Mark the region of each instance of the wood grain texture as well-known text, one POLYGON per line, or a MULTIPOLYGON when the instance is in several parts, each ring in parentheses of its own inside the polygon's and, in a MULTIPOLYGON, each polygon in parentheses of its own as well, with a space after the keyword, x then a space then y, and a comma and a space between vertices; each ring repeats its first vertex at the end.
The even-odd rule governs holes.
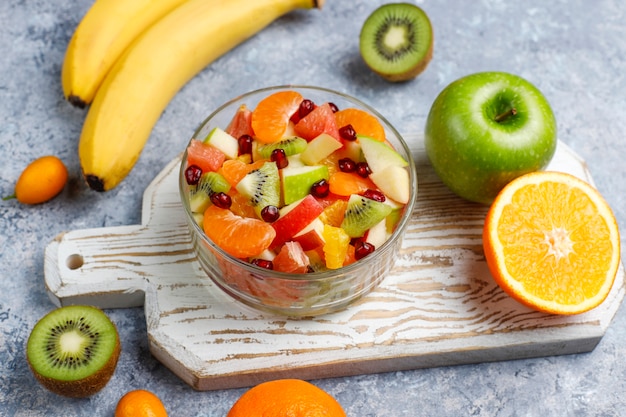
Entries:
MULTIPOLYGON (((412 148, 418 169, 419 189, 417 202, 396 266, 377 289, 344 311, 311 319, 294 320, 257 311, 238 302, 223 293, 203 274, 192 250, 177 186, 180 159, 173 160, 145 191, 141 225, 71 231, 60 235, 47 246, 45 253, 45 284, 52 300, 58 305, 87 303, 105 308, 144 306, 151 353, 195 390, 206 390, 250 386, 269 379, 291 377, 307 379, 563 354, 591 351, 603 336, 624 296, 624 272, 621 266, 614 286, 607 300, 595 310, 576 316, 555 316, 532 311, 511 299, 495 284, 488 271, 482 250, 481 233, 486 207, 461 200, 446 189, 429 166, 421 137, 409 136, 407 140, 412 148)), ((560 142, 549 169, 568 172, 592 183, 592 179, 583 161, 560 142)))

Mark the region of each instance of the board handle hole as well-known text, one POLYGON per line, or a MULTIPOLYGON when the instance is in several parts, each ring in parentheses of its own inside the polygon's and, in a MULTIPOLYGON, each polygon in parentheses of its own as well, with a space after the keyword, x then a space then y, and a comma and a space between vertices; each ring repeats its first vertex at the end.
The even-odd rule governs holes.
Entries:
POLYGON ((75 270, 83 266, 84 261, 82 256, 79 254, 73 254, 67 257, 66 263, 67 267, 72 270, 75 270))

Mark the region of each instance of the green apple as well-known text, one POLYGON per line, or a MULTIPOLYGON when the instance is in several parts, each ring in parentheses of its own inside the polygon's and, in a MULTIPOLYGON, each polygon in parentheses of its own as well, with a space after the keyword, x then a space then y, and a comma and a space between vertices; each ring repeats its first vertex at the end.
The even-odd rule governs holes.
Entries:
POLYGON ((502 72, 482 72, 466 76, 451 83, 437 97, 431 107, 425 127, 425 149, 434 169, 445 185, 458 195, 468 200, 489 205, 501 189, 513 179, 526 173, 543 169, 553 157, 557 143, 557 129, 555 117, 546 98, 534 85, 519 76, 502 72))
POLYGON ((342 147, 342 143, 327 133, 322 133, 307 144, 301 155, 301 159, 305 164, 310 165, 318 164, 318 163, 331 154, 342 147))
POLYGON ((408 163, 399 153, 386 143, 377 140, 366 136, 362 136, 358 135, 357 137, 364 157, 369 167, 372 172, 379 172, 390 166, 406 167, 408 163))
POLYGON ((212 146, 220 150, 225 154, 227 158, 232 159, 237 158, 239 148, 237 139, 218 127, 214 127, 209 133, 203 142, 212 146))
POLYGON ((328 168, 326 165, 300 166, 292 166, 291 164, 281 170, 281 175, 284 204, 290 204, 305 197, 310 191, 313 184, 323 179, 328 180, 329 176, 328 168))

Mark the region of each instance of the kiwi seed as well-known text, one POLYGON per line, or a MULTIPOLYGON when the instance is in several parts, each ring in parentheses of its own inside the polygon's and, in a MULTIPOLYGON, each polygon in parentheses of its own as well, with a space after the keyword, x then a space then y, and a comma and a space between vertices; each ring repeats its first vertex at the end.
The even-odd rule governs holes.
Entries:
POLYGON ((433 34, 431 22, 425 12, 417 6, 407 3, 390 3, 377 8, 364 22, 360 35, 360 52, 366 64, 375 72, 389 81, 396 82, 413 79, 425 69, 431 60, 433 52, 433 34))
POLYGON ((100 391, 109 381, 115 370, 121 349, 117 328, 104 313, 97 307, 73 305, 56 309, 46 315, 34 326, 28 339, 26 353, 28 363, 35 377, 44 387, 57 394, 75 398, 88 397, 100 391))

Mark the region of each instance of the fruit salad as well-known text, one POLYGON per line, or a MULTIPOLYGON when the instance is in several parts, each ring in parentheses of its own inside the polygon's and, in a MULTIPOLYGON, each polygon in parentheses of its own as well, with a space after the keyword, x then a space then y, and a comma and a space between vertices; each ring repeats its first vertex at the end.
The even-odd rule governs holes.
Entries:
POLYGON ((188 191, 186 197, 195 220, 209 239, 230 255, 262 268, 289 273, 306 273, 339 269, 369 256, 388 241, 412 196, 409 163, 387 140, 384 127, 372 113, 353 107, 339 108, 331 102, 314 102, 297 91, 283 90, 267 94, 253 109, 242 103, 227 126, 213 127, 205 137, 192 139, 187 147, 183 172, 188 191))

